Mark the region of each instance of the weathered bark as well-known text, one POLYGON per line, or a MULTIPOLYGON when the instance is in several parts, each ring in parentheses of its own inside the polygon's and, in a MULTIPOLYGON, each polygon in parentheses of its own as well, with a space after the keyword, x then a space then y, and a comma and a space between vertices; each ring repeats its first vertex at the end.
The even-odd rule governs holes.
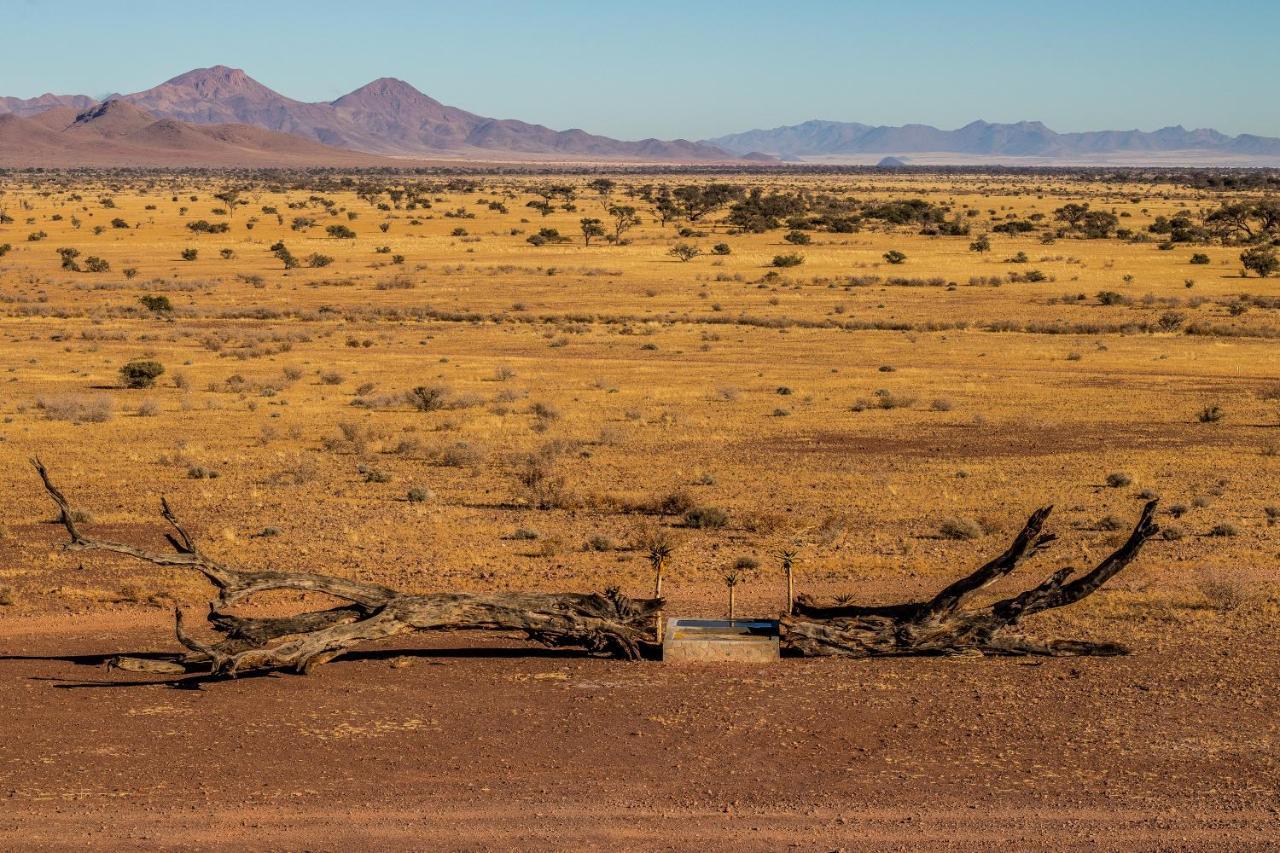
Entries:
POLYGON ((836 655, 854 657, 967 654, 1006 655, 1115 655, 1128 653, 1128 649, 1118 644, 1065 640, 1038 641, 1025 636, 1018 630, 1020 619, 1044 610, 1073 604, 1093 593, 1137 556, 1145 542, 1160 530, 1153 521, 1157 501, 1147 502, 1132 533, 1120 547, 1093 570, 1069 582, 1074 570, 1066 567, 1032 589, 976 609, 961 609, 975 594, 1014 570, 1020 563, 1049 546, 1056 538, 1042 531, 1052 507, 1044 507, 1033 514, 1008 550, 970 575, 950 585, 929 601, 881 606, 819 605, 803 595, 795 600, 792 614, 782 617, 782 646, 806 656, 836 655))
MULTIPOLYGON (((94 539, 83 533, 69 504, 39 460, 31 460, 58 509, 70 539, 68 550, 99 550, 123 555, 158 565, 189 568, 199 572, 217 588, 217 599, 210 603, 207 621, 223 637, 210 645, 199 641, 186 631, 181 609, 175 609, 175 629, 179 642, 189 650, 188 663, 208 661, 214 672, 232 675, 248 669, 290 668, 303 673, 359 644, 411 631, 475 629, 523 632, 529 639, 551 646, 574 646, 624 659, 640 659, 643 647, 654 642, 654 616, 662 607, 662 599, 633 600, 612 589, 599 593, 405 594, 384 586, 327 575, 299 572, 254 572, 231 569, 206 555, 176 517, 167 501, 162 498, 162 516, 174 530, 167 537, 175 553, 155 553, 127 544, 94 539), (229 613, 226 609, 264 591, 287 590, 324 593, 349 603, 340 606, 281 618, 250 618, 229 613)), ((117 663, 124 668, 138 669, 143 666, 130 659, 117 663)))

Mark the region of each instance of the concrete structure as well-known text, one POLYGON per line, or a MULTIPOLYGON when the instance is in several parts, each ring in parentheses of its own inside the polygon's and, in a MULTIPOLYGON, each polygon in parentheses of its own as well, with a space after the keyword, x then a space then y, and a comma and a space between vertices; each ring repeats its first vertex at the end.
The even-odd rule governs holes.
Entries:
POLYGON ((681 618, 671 618, 667 620, 663 644, 663 660, 667 662, 703 662, 726 661, 756 663, 766 663, 779 660, 779 640, 777 621, 743 619, 729 620, 716 620, 681 618))

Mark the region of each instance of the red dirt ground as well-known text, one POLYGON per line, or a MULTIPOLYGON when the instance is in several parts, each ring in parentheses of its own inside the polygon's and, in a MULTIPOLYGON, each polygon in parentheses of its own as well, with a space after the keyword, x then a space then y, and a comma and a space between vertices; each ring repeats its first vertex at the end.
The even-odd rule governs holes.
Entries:
POLYGON ((1273 847, 1280 832, 1279 636, 1222 630, 1220 637, 1179 636, 1123 659, 787 661, 769 666, 620 663, 466 634, 401 638, 326 665, 311 676, 271 675, 202 684, 192 676, 180 683, 100 668, 104 656, 175 648, 161 610, 81 616, 29 616, 0 621, 0 847, 7 849, 140 849, 775 850, 1013 848, 1235 849, 1273 847))

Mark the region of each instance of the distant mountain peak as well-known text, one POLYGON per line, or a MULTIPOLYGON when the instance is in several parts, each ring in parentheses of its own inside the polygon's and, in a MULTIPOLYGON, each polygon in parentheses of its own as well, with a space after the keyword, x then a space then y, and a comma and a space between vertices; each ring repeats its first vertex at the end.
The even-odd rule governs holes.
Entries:
POLYGON ((275 95, 273 91, 251 77, 241 69, 220 65, 210 67, 193 69, 169 80, 156 89, 174 88, 188 90, 205 99, 212 100, 229 97, 248 95, 252 96, 275 95))
POLYGON ((418 105, 443 106, 439 102, 425 94, 404 80, 390 77, 382 77, 362 86, 331 102, 332 105, 339 107, 362 103, 366 104, 377 101, 386 102, 397 108, 418 105))

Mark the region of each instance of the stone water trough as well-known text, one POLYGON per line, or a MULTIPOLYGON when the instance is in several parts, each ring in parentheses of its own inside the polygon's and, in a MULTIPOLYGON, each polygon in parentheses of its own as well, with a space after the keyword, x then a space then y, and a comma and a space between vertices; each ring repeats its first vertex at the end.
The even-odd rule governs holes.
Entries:
POLYGON ((779 634, 777 621, 752 619, 719 619, 669 618, 666 622, 663 641, 663 662, 708 662, 725 661, 755 663, 765 663, 779 660, 779 634))

